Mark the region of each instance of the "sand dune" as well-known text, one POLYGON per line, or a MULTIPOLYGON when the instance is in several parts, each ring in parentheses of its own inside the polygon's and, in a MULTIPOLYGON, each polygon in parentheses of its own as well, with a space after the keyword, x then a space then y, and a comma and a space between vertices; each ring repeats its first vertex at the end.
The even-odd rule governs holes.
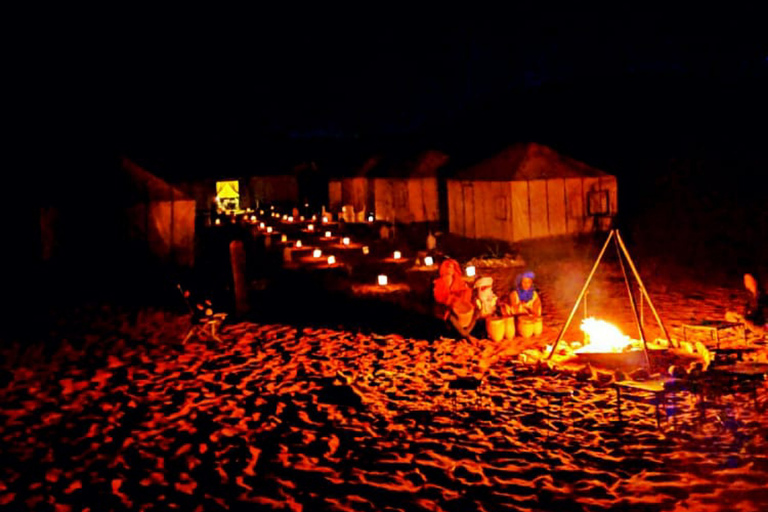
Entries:
MULTIPOLYGON (((178 345, 185 332, 185 318, 148 310, 135 323, 119 312, 87 311, 60 329, 68 337, 52 355, 7 349, 2 390, 0 505, 10 510, 248 510, 337 511, 694 510, 765 510, 768 506, 768 417, 758 408, 766 403, 766 386, 759 385, 755 401, 749 393, 724 394, 701 413, 691 392, 676 393, 667 400, 669 417, 657 429, 651 396, 630 395, 623 401, 624 425, 618 425, 611 374, 558 366, 518 356, 526 350, 533 356, 552 343, 575 298, 562 285, 563 268, 540 269, 547 325, 543 336, 503 347, 446 338, 412 340, 393 333, 361 333, 309 326, 300 333, 291 325, 240 323, 225 327, 220 342, 194 340, 178 345)), ((684 321, 720 314, 723 307, 737 303, 738 290, 694 290, 669 287, 653 299, 675 337, 684 321)), ((594 309, 619 302, 624 283, 607 274, 588 298, 594 309)), ((619 324, 631 330, 631 315, 617 311, 619 324)))

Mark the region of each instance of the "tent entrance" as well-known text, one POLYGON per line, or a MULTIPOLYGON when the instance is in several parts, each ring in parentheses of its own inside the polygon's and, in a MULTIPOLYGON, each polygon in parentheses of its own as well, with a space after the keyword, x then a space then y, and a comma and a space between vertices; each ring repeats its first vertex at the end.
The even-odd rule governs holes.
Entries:
POLYGON ((219 206, 225 210, 240 210, 239 182, 236 179, 231 181, 216 181, 216 199, 219 206))

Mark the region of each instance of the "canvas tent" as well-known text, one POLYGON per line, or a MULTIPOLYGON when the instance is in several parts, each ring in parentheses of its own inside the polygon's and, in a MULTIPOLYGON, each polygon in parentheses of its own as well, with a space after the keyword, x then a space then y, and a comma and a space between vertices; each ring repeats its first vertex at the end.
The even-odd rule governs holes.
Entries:
POLYGON ((41 209, 42 260, 47 261, 62 259, 101 262, 118 261, 127 264, 148 260, 163 264, 193 265, 195 237, 195 201, 127 158, 123 158, 114 168, 84 178, 78 182, 65 182, 60 189, 52 191, 48 201, 41 209))
POLYGON ((443 153, 432 149, 412 155, 383 157, 379 155, 368 158, 353 176, 333 179, 329 181, 329 206, 332 211, 338 211, 344 206, 351 206, 355 212, 373 212, 377 220, 402 223, 426 222, 439 220, 438 179, 438 171, 445 166, 450 158, 443 153))
POLYGON ((449 232, 472 238, 486 238, 513 241, 609 229, 617 212, 617 182, 615 176, 560 154, 546 146, 535 143, 520 143, 509 147, 481 162, 455 173, 447 182, 449 232))

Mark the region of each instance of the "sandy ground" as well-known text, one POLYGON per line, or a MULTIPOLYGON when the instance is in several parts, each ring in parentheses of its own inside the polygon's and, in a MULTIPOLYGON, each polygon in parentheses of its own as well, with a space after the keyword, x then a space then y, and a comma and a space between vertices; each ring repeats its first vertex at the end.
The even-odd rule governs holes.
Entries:
MULTIPOLYGON (((754 394, 725 389, 697 408, 697 395, 682 390, 669 397, 660 429, 655 422, 653 395, 631 392, 623 402, 624 423, 618 423, 613 374, 586 367, 565 367, 539 362, 541 350, 555 341, 593 261, 571 258, 535 263, 543 298, 546 326, 542 336, 501 346, 450 339, 410 339, 394 333, 369 333, 309 326, 299 336, 295 327, 285 324, 241 322, 225 326, 220 341, 193 339, 181 346, 188 318, 156 310, 145 310, 137 318, 116 310, 93 308, 60 320, 53 335, 60 343, 53 351, 41 345, 6 347, 0 377, 0 508, 11 510, 269 510, 318 511, 695 510, 768 510, 768 426, 766 385, 760 381, 754 394)), ((646 285, 673 340, 680 340, 684 322, 721 317, 726 309, 740 306, 740 289, 652 279, 646 285)), ((588 313, 616 322, 629 334, 635 334, 624 282, 617 264, 607 264, 598 274, 588 296, 588 313)), ((496 278, 498 294, 507 293, 513 269, 484 269, 496 278)), ((644 308, 649 340, 659 336, 648 307, 644 308)), ((577 340, 583 305, 565 339, 577 340)), ((686 368, 698 358, 693 354, 670 361, 686 368)), ((751 357, 765 361, 764 347, 751 336, 749 342, 759 348, 751 357)), ((697 350, 694 342, 679 353, 697 350)))

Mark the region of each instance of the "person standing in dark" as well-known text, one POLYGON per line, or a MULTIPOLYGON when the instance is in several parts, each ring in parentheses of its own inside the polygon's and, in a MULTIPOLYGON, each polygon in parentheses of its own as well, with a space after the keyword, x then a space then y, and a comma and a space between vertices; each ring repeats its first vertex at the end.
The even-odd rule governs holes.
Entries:
POLYGON ((734 312, 730 311, 726 313, 726 320, 733 322, 743 322, 750 331, 760 336, 764 336, 768 330, 768 297, 760 287, 757 280, 752 274, 746 273, 744 276, 744 286, 749 294, 741 313, 734 312))

